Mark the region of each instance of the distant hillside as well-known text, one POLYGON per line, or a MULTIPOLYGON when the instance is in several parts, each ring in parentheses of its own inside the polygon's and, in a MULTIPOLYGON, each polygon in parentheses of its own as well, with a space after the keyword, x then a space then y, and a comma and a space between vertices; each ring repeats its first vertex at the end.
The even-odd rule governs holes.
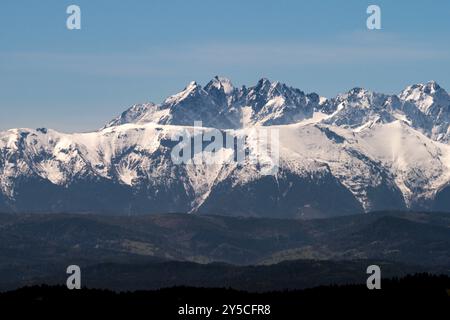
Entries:
POLYGON ((143 258, 189 261, 204 263, 213 262, 224 262, 234 264, 249 264, 274 263, 291 259, 378 259, 428 265, 450 265, 450 213, 376 212, 369 214, 306 221, 285 219, 233 218, 229 217, 174 214, 135 216, 71 215, 66 214, 46 215, 0 215, 0 263, 38 263, 63 258, 102 261, 122 257, 138 259, 143 258))
POLYGON ((82 266, 84 280, 94 286, 136 289, 154 288, 177 285, 216 286, 229 284, 236 288, 262 290, 266 289, 301 288, 323 284, 362 281, 365 276, 365 268, 374 261, 384 265, 383 272, 391 276, 420 272, 448 273, 450 269, 450 214, 442 213, 379 212, 368 214, 306 221, 298 220, 239 218, 174 214, 127 217, 119 216, 50 214, 46 215, 0 215, 0 288, 15 288, 26 284, 51 283, 60 283, 66 278, 65 269, 70 263, 82 266))

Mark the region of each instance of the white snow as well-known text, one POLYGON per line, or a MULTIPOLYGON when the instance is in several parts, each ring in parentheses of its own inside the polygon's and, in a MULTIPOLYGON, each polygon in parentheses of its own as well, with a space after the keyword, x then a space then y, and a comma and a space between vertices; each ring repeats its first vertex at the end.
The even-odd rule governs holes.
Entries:
MULTIPOLYGON (((279 83, 265 82, 269 89, 277 92, 267 96, 261 105, 261 110, 256 110, 250 105, 240 105, 242 129, 226 129, 233 136, 247 137, 246 147, 254 159, 246 159, 239 171, 235 162, 230 160, 231 150, 223 148, 216 153, 205 153, 196 155, 193 162, 184 165, 186 193, 192 191, 195 195, 192 205, 193 211, 203 203, 217 183, 230 178, 233 186, 261 178, 261 171, 256 168, 271 166, 272 158, 262 150, 264 141, 256 133, 258 129, 273 129, 279 131, 279 163, 281 168, 302 176, 313 176, 329 171, 357 198, 366 210, 370 210, 371 205, 367 192, 367 187, 375 187, 389 179, 402 193, 408 206, 419 199, 432 199, 438 190, 450 183, 450 144, 444 143, 450 132, 449 121, 445 114, 448 95, 434 83, 411 86, 406 89, 396 98, 399 106, 381 95, 358 89, 342 95, 335 102, 335 109, 327 113, 317 110, 306 117, 300 112, 289 119, 298 119, 294 123, 272 126, 264 126, 271 120, 284 119, 288 111, 296 106, 287 105, 287 96, 280 94, 279 83), (420 125, 423 118, 403 107, 402 102, 414 103, 417 109, 412 109, 427 118, 438 108, 439 121, 431 122, 435 125, 430 132, 420 125)), ((15 193, 15 182, 19 177, 38 176, 58 185, 68 185, 80 176, 101 177, 107 179, 116 179, 120 183, 133 187, 143 178, 154 184, 167 184, 180 178, 170 158, 169 138, 184 130, 192 133, 193 127, 157 124, 161 119, 171 117, 170 111, 153 104, 134 105, 125 116, 116 118, 110 125, 99 131, 84 133, 65 134, 50 130, 16 129, 0 132, 0 191, 13 200, 15 193)), ((192 82, 181 92, 169 98, 165 102, 175 103, 196 91, 206 94, 197 83, 192 82)), ((235 90, 228 79, 219 78, 213 83, 230 95, 235 90)), ((319 104, 331 101, 319 97, 319 104)))
POLYGON ((192 92, 200 87, 195 81, 191 81, 185 89, 179 93, 178 93, 167 98, 164 102, 166 104, 173 104, 177 102, 178 101, 186 99, 186 97, 190 95, 192 92))

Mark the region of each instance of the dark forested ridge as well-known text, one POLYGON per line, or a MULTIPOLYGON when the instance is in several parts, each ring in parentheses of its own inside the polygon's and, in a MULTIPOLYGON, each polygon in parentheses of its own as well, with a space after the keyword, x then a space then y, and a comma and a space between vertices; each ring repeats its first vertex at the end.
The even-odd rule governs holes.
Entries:
POLYGON ((378 259, 412 264, 439 265, 450 265, 450 213, 387 212, 372 213, 324 219, 306 220, 251 218, 173 214, 130 216, 77 215, 65 214, 0 214, 0 261, 21 263, 22 256, 28 264, 43 262, 60 258, 108 261, 125 257, 129 259, 148 259, 190 261, 202 263, 221 262, 240 265, 277 263, 286 260, 308 259, 317 260, 378 259))
POLYGON ((450 310, 450 298, 448 288, 450 288, 450 278, 445 276, 434 276, 427 274, 418 274, 398 279, 383 279, 381 290, 368 290, 364 284, 335 286, 323 286, 305 290, 277 291, 262 293, 251 293, 230 289, 208 288, 176 287, 152 291, 118 292, 94 289, 70 290, 62 286, 34 286, 0 294, 0 306, 5 308, 20 306, 20 310, 36 312, 43 311, 47 316, 53 313, 61 315, 60 311, 71 314, 100 313, 104 315, 124 313, 128 318, 145 314, 148 318, 181 319, 205 319, 205 316, 189 317, 179 315, 180 309, 189 306, 205 306, 213 308, 210 319, 248 319, 296 319, 310 315, 317 317, 324 315, 336 317, 341 316, 356 318, 365 318, 369 316, 384 316, 388 313, 403 316, 417 315, 420 310, 430 319, 439 312, 444 318, 450 310), (269 306, 269 314, 237 315, 224 314, 225 305, 258 305, 269 306))
POLYGON ((330 284, 360 283, 365 279, 367 266, 371 264, 381 265, 383 277, 403 276, 408 273, 429 272, 436 274, 448 274, 450 269, 450 213, 377 212, 369 214, 314 220, 247 218, 177 214, 138 216, 118 216, 51 214, 46 215, 32 214, 0 214, 0 290, 13 289, 27 285, 65 283, 67 265, 77 264, 82 268, 83 284, 93 288, 107 288, 121 290, 149 290, 172 286, 231 287, 242 290, 259 291, 289 289, 299 289, 330 284))

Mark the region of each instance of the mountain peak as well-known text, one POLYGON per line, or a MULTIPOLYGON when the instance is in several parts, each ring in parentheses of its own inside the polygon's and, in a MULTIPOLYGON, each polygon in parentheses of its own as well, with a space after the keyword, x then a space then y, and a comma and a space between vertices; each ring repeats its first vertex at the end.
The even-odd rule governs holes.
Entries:
POLYGON ((420 83, 408 86, 408 87, 403 90, 400 94, 400 96, 409 96, 414 93, 416 94, 420 94, 420 93, 428 95, 433 95, 439 92, 445 91, 436 81, 432 80, 425 83, 420 83))
POLYGON ((201 86, 195 81, 191 81, 186 87, 184 91, 195 89, 196 88, 201 86))
POLYGON ((178 93, 167 98, 164 102, 164 104, 174 104, 179 102, 185 99, 190 96, 195 95, 200 92, 203 91, 202 87, 195 81, 191 81, 182 91, 178 93))
POLYGON ((149 103, 137 104, 132 106, 110 122, 103 128, 130 123, 139 123, 144 121, 148 115, 153 114, 158 109, 158 105, 151 102, 147 102, 149 103))
POLYGON ((272 82, 267 78, 261 78, 257 83, 255 87, 258 88, 267 88, 271 86, 272 82))
POLYGON ((422 111, 426 112, 429 107, 435 102, 439 101, 445 104, 450 100, 447 92, 435 81, 428 81, 430 82, 415 84, 407 87, 399 94, 399 98, 405 101, 419 103, 420 107, 422 111))
POLYGON ((350 95, 355 95, 360 96, 365 95, 370 93, 370 91, 364 88, 360 87, 354 87, 347 93, 350 95))
POLYGON ((254 86, 235 88, 228 78, 216 75, 203 87, 195 81, 191 81, 182 91, 167 98, 162 104, 156 105, 151 103, 136 105, 126 111, 106 126, 118 125, 126 123, 143 123, 152 122, 161 124, 190 125, 196 120, 202 120, 205 126, 227 129, 256 125, 275 125, 290 124, 312 118, 315 111, 334 116, 322 122, 351 126, 355 128, 379 118, 388 123, 400 117, 410 120, 414 128, 418 128, 434 139, 443 141, 450 138, 450 95, 434 81, 409 86, 398 95, 388 95, 371 91, 361 87, 356 87, 331 99, 320 98, 317 94, 306 94, 300 90, 278 81, 272 81, 267 78, 261 78, 254 86))
POLYGON ((228 78, 216 75, 205 87, 205 91, 209 91, 213 88, 214 88, 220 91, 221 90, 227 95, 231 94, 234 90, 234 87, 232 83, 228 78))
POLYGON ((433 80, 432 80, 424 84, 424 90, 425 90, 431 93, 431 94, 441 89, 441 88, 437 82, 433 80))

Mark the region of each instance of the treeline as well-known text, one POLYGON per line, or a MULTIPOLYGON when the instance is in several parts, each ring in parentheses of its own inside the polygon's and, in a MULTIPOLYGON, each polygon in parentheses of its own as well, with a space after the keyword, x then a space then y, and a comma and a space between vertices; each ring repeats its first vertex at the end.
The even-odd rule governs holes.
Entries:
POLYGON ((324 286, 310 289, 289 291, 280 291, 261 293, 252 293, 223 288, 206 288, 178 287, 149 291, 121 292, 93 289, 69 290, 63 286, 39 286, 27 287, 0 294, 0 304, 2 308, 9 307, 34 312, 50 312, 63 313, 92 312, 104 314, 147 314, 149 319, 202 319, 206 316, 180 316, 178 310, 192 306, 207 306, 216 311, 209 318, 229 319, 242 318, 244 315, 223 315, 224 305, 270 305, 270 314, 246 316, 261 319, 297 319, 306 312, 312 312, 317 315, 361 315, 363 319, 365 312, 382 316, 394 312, 404 315, 408 315, 423 312, 431 314, 435 312, 450 312, 450 277, 425 274, 416 274, 411 276, 382 280, 382 290, 368 290, 365 284, 357 285, 324 286))

